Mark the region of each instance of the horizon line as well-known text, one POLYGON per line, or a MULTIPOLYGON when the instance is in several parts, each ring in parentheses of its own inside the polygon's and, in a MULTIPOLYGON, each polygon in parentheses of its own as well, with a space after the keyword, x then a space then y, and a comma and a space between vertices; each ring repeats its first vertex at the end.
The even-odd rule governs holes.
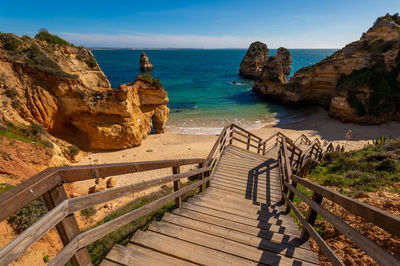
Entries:
MULTIPOLYGON (((174 47, 166 48, 161 48, 163 47, 157 48, 148 48, 142 47, 142 48, 122 47, 84 47, 91 50, 246 50, 249 48, 232 48, 228 47, 224 48, 192 48, 188 47, 182 48, 172 48, 174 47)), ((335 50, 342 49, 342 47, 340 48, 333 47, 331 48, 288 48, 284 47, 287 49, 296 50, 294 49, 300 50, 302 49, 307 50, 311 49, 328 50, 335 50)), ((276 48, 269 48, 267 49, 272 49, 274 50, 279 48, 280 47, 276 48)))

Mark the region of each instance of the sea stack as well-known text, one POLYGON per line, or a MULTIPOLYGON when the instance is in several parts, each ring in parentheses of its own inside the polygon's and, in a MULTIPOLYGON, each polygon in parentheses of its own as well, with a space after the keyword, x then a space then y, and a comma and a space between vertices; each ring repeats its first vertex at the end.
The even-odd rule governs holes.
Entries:
POLYGON ((261 42, 257 41, 251 44, 247 52, 240 65, 239 74, 244 77, 250 79, 255 79, 259 75, 263 68, 266 64, 268 57, 269 50, 266 44, 261 42))
POLYGON ((153 65, 150 63, 149 59, 145 53, 143 52, 140 57, 140 68, 142 72, 149 72, 153 70, 153 65))
POLYGON ((283 47, 279 47, 277 51, 276 56, 277 63, 281 65, 284 75, 290 75, 292 60, 291 54, 290 54, 289 50, 283 47))
MULTIPOLYGON (((303 68, 295 73, 288 83, 279 79, 280 73, 279 68, 272 71, 268 66, 255 82, 253 90, 257 92, 286 104, 308 104, 321 106, 328 110, 330 115, 341 120, 367 124, 378 124, 393 120, 400 122, 400 18, 398 14, 392 15, 388 14, 377 19, 373 26, 357 41, 353 42, 317 63, 303 68)), ((284 71, 285 65, 281 65, 284 71)))
MULTIPOLYGON (((287 83, 286 76, 285 71, 284 73, 283 67, 277 56, 270 56, 268 59, 266 64, 263 69, 259 75, 255 80, 254 83, 253 91, 259 94, 266 95, 274 95, 278 93, 281 89, 282 85, 287 83)), ((290 72, 290 64, 289 66, 289 74, 290 72)))

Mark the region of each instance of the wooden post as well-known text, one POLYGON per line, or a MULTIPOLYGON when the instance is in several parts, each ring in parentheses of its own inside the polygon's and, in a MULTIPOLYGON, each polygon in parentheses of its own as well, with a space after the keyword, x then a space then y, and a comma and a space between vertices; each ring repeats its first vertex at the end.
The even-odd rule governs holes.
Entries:
MULTIPOLYGON (((317 212, 316 212, 310 207, 308 210, 306 219, 311 226, 313 226, 317 215, 317 212)), ((312 200, 318 203, 319 204, 321 204, 323 197, 319 194, 315 192, 314 191, 312 198, 312 200)), ((309 235, 308 231, 303 228, 301 233, 300 238, 307 240, 308 240, 310 235, 309 235)))
POLYGON ((263 146, 263 155, 265 155, 266 151, 266 143, 264 143, 263 146))
MULTIPOLYGON (((178 208, 181 208, 182 202, 182 197, 180 196, 175 199, 175 203, 178 208)), ((175 182, 174 180, 174 192, 179 190, 180 188, 180 180, 176 180, 175 182)), ((173 174, 179 174, 180 172, 180 168, 179 166, 175 166, 173 167, 172 168, 173 174)))
MULTIPOLYGON (((288 199, 292 202, 293 202, 294 194, 293 192, 289 190, 288 197, 288 199)), ((285 212, 288 213, 289 213, 290 209, 290 207, 288 203, 286 206, 285 212)), ((297 182, 293 181, 292 184, 296 189, 297 186, 297 182)))
MULTIPOLYGON (((65 247, 76 235, 80 234, 80 230, 75 217, 73 213, 64 218, 59 224, 55 225, 59 235, 65 247)), ((53 209, 56 206, 68 198, 64 188, 62 184, 58 185, 58 186, 47 192, 43 195, 45 202, 49 210, 53 209)), ((89 254, 86 248, 82 248, 71 257, 70 261, 73 266, 80 265, 92 265, 89 254)))
POLYGON ((257 153, 259 154, 260 153, 261 145, 261 140, 258 141, 258 146, 257 153))
MULTIPOLYGON (((204 184, 202 184, 201 186, 200 184, 199 191, 200 193, 204 191, 204 184)), ((204 173, 200 173, 202 174, 199 174, 199 180, 201 181, 204 177, 204 173)), ((200 162, 198 167, 201 168, 203 167, 203 164, 201 163, 200 162)))
POLYGON ((249 133, 248 135, 247 146, 247 150, 249 150, 250 146, 250 142, 251 138, 250 140, 251 135, 249 133))
POLYGON ((229 144, 232 144, 233 140, 233 123, 230 127, 229 140, 229 144))

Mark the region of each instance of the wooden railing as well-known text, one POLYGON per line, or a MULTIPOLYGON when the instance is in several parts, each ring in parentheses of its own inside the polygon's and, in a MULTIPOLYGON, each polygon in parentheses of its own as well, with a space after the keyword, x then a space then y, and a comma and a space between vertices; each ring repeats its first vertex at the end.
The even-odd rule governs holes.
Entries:
MULTIPOLYGON (((211 150, 206 159, 186 159, 110 164, 77 166, 49 168, 34 176, 8 191, 0 194, 0 222, 43 194, 49 212, 30 227, 15 238, 0 250, 0 265, 7 264, 19 257, 26 249, 50 230, 56 227, 64 246, 60 253, 51 261, 49 265, 63 265, 69 261, 74 265, 91 265, 86 246, 132 221, 153 211, 171 201, 175 200, 176 206, 180 208, 183 195, 195 189, 204 190, 211 180, 211 174, 219 160, 226 146, 233 143, 244 146, 247 150, 254 150, 257 154, 265 155, 275 148, 280 149, 277 153, 283 194, 283 200, 287 202, 287 210, 292 208, 304 226, 302 237, 306 239, 310 235, 314 238, 328 258, 335 263, 339 261, 319 235, 315 231, 312 226, 317 212, 324 216, 342 231, 352 236, 361 237, 344 225, 325 210, 320 205, 323 197, 333 201, 370 221, 375 221, 377 225, 396 235, 400 235, 400 227, 399 218, 360 203, 303 179, 299 178, 296 174, 300 173, 304 174, 308 166, 314 161, 319 162, 326 153, 335 149, 332 143, 324 143, 321 147, 321 142, 317 139, 311 141, 304 135, 293 141, 279 131, 264 141, 259 137, 236 125, 230 124, 225 126, 211 150), (83 209, 141 191, 173 182, 173 192, 159 199, 85 232, 80 232, 74 213, 83 209), (115 188, 75 198, 68 198, 63 185, 72 182, 86 180, 159 169, 172 168, 172 175, 161 177, 138 183, 115 188), (292 202, 295 194, 302 198, 305 196, 295 188, 298 182, 314 191, 313 199, 304 199, 310 208, 307 218, 303 218, 292 202), (197 176, 199 181, 181 188, 180 179, 197 176), (180 166, 198 164, 198 169, 180 173, 180 166), (304 152, 297 146, 295 142, 309 145, 304 152)), ((394 262, 393 258, 387 253, 377 252, 377 261, 394 262)), ((368 250, 372 245, 367 241, 368 250)), ((340 150, 339 145, 335 150, 340 150)))
POLYGON ((203 191, 204 184, 210 180, 209 173, 210 167, 204 165, 204 159, 180 159, 176 160, 155 161, 98 165, 70 166, 54 168, 49 168, 6 192, 0 194, 0 222, 13 214, 18 210, 37 198, 43 195, 49 212, 10 242, 0 250, 0 265, 6 265, 16 259, 30 246, 38 240, 51 229, 56 227, 64 246, 60 253, 51 261, 49 265, 63 265, 70 260, 73 265, 91 265, 90 257, 85 247, 91 243, 136 219, 158 208, 175 199, 178 207, 180 207, 181 197, 188 192, 199 187, 203 191), (83 233, 80 232, 74 213, 92 206, 122 197, 128 194, 136 193, 150 188, 173 182, 174 192, 144 206, 83 233), (105 177, 172 167, 172 175, 133 184, 119 187, 79 197, 69 199, 64 188, 65 183, 105 177), (182 188, 179 181, 184 178, 192 177, 201 176, 199 181, 182 188), (180 166, 198 164, 200 168, 180 174, 180 166))
MULTIPOLYGON (((334 228, 343 234, 368 255, 381 265, 400 265, 400 260, 372 241, 341 219, 326 209, 321 205, 323 198, 331 201, 339 205, 353 214, 357 215, 392 234, 392 235, 400 237, 400 218, 396 216, 353 199, 336 192, 293 174, 290 159, 290 152, 287 148, 285 137, 281 143, 278 160, 281 178, 282 192, 282 201, 286 202, 286 211, 292 210, 303 225, 303 230, 300 238, 307 239, 311 236, 324 254, 333 265, 345 265, 336 255, 313 227, 317 214, 319 214, 335 227, 334 228), (296 207, 293 202, 294 195, 298 196, 301 200, 307 204, 309 208, 305 218, 296 207), (299 183, 313 192, 312 198, 307 197, 306 195, 296 188, 299 183)), ((328 151, 334 151, 333 145, 330 143, 320 152, 310 154, 321 157, 328 151)), ((342 148, 336 148, 337 151, 342 148)))

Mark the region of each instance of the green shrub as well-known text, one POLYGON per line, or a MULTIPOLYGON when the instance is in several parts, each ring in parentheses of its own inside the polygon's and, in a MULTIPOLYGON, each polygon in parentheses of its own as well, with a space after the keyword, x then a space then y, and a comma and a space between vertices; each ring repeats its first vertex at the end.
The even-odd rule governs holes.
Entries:
POLYGON ((44 263, 48 263, 50 260, 50 256, 49 255, 45 255, 44 257, 43 255, 43 259, 44 263))
POLYGON ((387 158, 385 159, 379 163, 378 164, 376 168, 377 171, 394 172, 397 170, 398 170, 398 162, 392 159, 387 158))
POLYGON ((84 62, 91 68, 93 68, 97 66, 97 63, 95 59, 91 57, 84 62))
POLYGON ((9 51, 13 51, 17 50, 17 48, 21 45, 21 41, 15 36, 11 34, 3 34, 5 35, 1 35, 1 41, 3 42, 3 46, 5 50, 9 51))
POLYGON ((161 88, 162 88, 161 82, 157 79, 153 77, 147 73, 143 73, 139 75, 135 78, 137 79, 150 82, 154 87, 158 89, 161 88))
POLYGON ((27 137, 39 137, 39 136, 47 134, 46 128, 45 130, 41 125, 37 124, 32 124, 30 125, 24 129, 23 130, 24 135, 27 137))
POLYGON ((47 30, 43 29, 41 29, 38 34, 35 35, 35 39, 43 41, 45 41, 50 44, 55 44, 63 46, 70 45, 68 42, 59 37, 55 35, 50 34, 47 30))
POLYGON ((68 151, 71 157, 73 158, 79 153, 80 149, 75 145, 72 145, 68 146, 68 151))
POLYGON ((45 204, 43 197, 39 197, 39 198, 33 201, 23 208, 17 211, 16 214, 8 218, 8 222, 12 227, 17 234, 22 232, 32 225, 48 212, 48 210, 45 204))
POLYGON ((7 183, 0 183, 0 194, 11 189, 12 187, 13 189, 13 186, 7 183))
POLYGON ((97 212, 98 211, 94 208, 93 207, 89 207, 89 208, 81 210, 80 213, 83 216, 87 219, 92 216, 96 214, 97 212))

